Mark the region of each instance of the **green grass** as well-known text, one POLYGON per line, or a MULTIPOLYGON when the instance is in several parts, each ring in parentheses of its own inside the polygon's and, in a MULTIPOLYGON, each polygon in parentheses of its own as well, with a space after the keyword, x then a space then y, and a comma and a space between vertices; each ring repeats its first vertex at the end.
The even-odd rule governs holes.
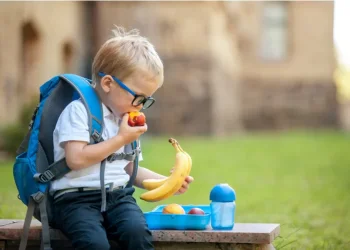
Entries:
MULTIPOLYGON (((144 211, 148 211, 161 204, 173 203, 186 204, 209 204, 209 191, 216 183, 228 183, 235 189, 237 196, 235 222, 281 223, 281 236, 273 243, 277 249, 350 249, 350 197, 348 193, 350 189, 350 176, 348 172, 350 164, 350 135, 329 131, 320 132, 294 132, 275 134, 259 134, 221 139, 197 138, 186 138, 176 137, 183 147, 193 158, 193 168, 191 173, 195 180, 186 194, 174 197, 158 203, 148 203, 138 199, 139 204, 144 211)), ((162 138, 144 138, 143 147, 144 161, 139 164, 164 174, 168 174, 174 162, 174 150, 164 137, 162 138)), ((24 218, 25 213, 24 206, 17 198, 17 194, 12 175, 12 165, 4 162, 0 167, 1 171, 0 184, 0 218, 24 218)), ((135 197, 139 196, 142 190, 136 190, 135 197)))

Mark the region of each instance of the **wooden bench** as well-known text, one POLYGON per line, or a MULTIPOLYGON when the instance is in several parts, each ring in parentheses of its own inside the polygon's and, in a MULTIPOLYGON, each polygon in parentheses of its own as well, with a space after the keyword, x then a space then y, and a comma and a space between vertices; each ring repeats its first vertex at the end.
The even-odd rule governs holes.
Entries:
MULTIPOLYGON (((275 249, 272 244, 275 238, 279 235, 280 229, 279 224, 236 223, 233 230, 229 231, 217 231, 209 229, 202 231, 161 230, 153 230, 152 233, 156 250, 212 250, 216 249, 231 250, 235 249, 244 250, 270 250, 275 249)), ((23 220, 12 220, 0 219, 0 250, 7 250, 18 249, 23 225, 23 220)), ((36 220, 32 220, 27 249, 40 249, 41 223, 36 220)), ((70 243, 64 235, 59 230, 51 229, 52 249, 73 249, 70 243)), ((112 249, 118 249, 115 243, 111 242, 112 249)))

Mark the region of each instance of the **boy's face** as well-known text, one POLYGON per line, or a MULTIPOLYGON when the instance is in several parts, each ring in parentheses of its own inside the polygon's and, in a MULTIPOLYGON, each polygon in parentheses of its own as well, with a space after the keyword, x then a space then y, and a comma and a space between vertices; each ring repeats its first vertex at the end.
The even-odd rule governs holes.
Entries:
MULTIPOLYGON (((139 111, 143 108, 143 104, 135 106, 138 102, 138 101, 143 99, 143 97, 147 99, 153 95, 158 88, 159 84, 158 79, 154 77, 149 73, 143 70, 139 70, 131 75, 127 78, 121 83, 116 82, 117 79, 112 76, 108 75, 104 76, 101 80, 101 86, 104 92, 104 96, 103 100, 104 104, 110 108, 115 115, 121 118, 125 113, 133 111, 139 111), (123 88, 123 84, 127 85, 127 89, 123 88), (136 94, 137 98, 134 98, 136 94)), ((148 102, 152 102, 152 100, 148 100, 148 102)))

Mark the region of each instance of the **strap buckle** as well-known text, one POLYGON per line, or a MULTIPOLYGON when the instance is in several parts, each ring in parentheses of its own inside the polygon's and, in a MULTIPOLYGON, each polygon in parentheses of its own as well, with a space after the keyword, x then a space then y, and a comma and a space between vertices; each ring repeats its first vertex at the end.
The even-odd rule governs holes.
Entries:
POLYGON ((105 184, 105 188, 107 192, 112 192, 113 190, 114 183, 112 182, 105 184))
POLYGON ((138 157, 141 152, 141 151, 140 147, 135 148, 131 153, 126 154, 126 155, 125 159, 129 161, 134 161, 136 157, 138 157))
POLYGON ((38 193, 33 193, 35 194, 31 195, 34 201, 38 203, 40 203, 44 198, 44 194, 41 192, 36 192, 38 193))
POLYGON ((141 152, 141 148, 138 146, 129 153, 122 152, 120 153, 114 153, 110 155, 107 157, 107 161, 110 163, 116 160, 122 160, 124 159, 128 161, 134 161, 137 155, 138 157, 141 152))
POLYGON ((42 173, 37 173, 34 175, 34 179, 39 182, 44 183, 46 183, 52 180, 55 176, 53 172, 49 169, 47 170, 42 173))
POLYGON ((95 142, 96 143, 98 143, 102 141, 101 138, 102 140, 101 134, 96 130, 94 130, 91 136, 92 138, 95 142))
POLYGON ((139 155, 141 152, 141 148, 139 146, 135 148, 134 153, 137 155, 135 156, 139 156, 139 155))
POLYGON ((107 157, 107 161, 110 163, 116 160, 121 160, 125 158, 126 154, 123 152, 121 153, 114 153, 110 155, 107 157))

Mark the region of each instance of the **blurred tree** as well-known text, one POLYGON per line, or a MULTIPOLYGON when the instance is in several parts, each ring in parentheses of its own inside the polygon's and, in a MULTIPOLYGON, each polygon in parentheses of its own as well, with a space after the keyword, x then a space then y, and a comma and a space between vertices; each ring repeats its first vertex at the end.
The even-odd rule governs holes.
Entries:
POLYGON ((26 135, 28 131, 28 126, 31 119, 34 111, 37 104, 37 97, 29 103, 23 106, 18 120, 16 123, 7 125, 0 129, 0 150, 10 155, 11 156, 15 156, 17 149, 26 135))

